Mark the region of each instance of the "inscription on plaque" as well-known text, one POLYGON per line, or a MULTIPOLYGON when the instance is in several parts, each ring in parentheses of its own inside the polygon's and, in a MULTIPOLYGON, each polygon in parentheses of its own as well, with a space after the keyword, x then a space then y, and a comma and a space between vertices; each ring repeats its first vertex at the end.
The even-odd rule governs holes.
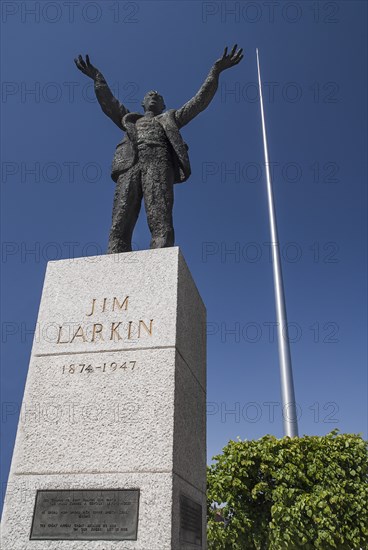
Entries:
POLYGON ((180 500, 180 538, 181 542, 184 542, 202 546, 202 506, 198 503, 189 498, 184 495, 181 495, 180 500))
POLYGON ((129 490, 114 489, 110 490, 37 490, 30 540, 137 540, 139 496, 139 489, 129 490))

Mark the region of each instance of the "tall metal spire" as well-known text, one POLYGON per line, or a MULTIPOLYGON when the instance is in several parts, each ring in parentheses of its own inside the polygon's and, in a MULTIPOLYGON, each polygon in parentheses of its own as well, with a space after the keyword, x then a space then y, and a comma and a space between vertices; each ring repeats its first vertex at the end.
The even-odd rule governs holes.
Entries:
POLYGON ((284 435, 292 437, 298 436, 298 425, 291 360, 286 311, 281 264, 280 257, 276 217, 269 163, 267 140, 264 112, 261 78, 258 48, 256 49, 259 87, 263 138, 267 188, 268 205, 271 240, 272 258, 276 308, 279 357, 281 382, 281 386, 284 435))

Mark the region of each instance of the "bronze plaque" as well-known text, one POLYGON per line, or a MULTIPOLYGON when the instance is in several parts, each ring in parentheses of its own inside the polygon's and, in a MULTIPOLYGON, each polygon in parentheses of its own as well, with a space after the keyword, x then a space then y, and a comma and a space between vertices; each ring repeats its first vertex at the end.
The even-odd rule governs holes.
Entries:
POLYGON ((198 503, 189 498, 184 495, 181 495, 180 500, 180 541, 197 545, 202 547, 202 506, 198 503))
POLYGON ((137 540, 139 496, 139 489, 130 490, 116 489, 106 489, 101 490, 37 490, 30 540, 137 540))

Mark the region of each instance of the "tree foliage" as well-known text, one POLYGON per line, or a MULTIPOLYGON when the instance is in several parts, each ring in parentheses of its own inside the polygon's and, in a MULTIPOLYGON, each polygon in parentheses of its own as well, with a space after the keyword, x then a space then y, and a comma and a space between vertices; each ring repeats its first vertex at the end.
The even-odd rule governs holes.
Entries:
POLYGON ((214 457, 215 463, 208 468, 208 535, 209 549, 220 550, 314 550, 351 550, 368 549, 368 526, 367 522, 368 500, 368 462, 367 443, 357 434, 339 434, 337 429, 324 437, 307 436, 299 438, 285 437, 281 439, 268 435, 256 441, 230 441, 221 455, 214 457))

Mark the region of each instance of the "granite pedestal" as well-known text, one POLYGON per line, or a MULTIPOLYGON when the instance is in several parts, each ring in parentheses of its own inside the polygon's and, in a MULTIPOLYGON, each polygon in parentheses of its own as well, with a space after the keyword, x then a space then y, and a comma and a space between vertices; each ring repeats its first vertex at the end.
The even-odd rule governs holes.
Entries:
POLYGON ((206 549, 206 425, 205 410, 206 388, 206 319, 205 308, 179 249, 171 248, 49 262, 47 269, 6 496, 2 524, 2 550, 181 550, 206 549))

